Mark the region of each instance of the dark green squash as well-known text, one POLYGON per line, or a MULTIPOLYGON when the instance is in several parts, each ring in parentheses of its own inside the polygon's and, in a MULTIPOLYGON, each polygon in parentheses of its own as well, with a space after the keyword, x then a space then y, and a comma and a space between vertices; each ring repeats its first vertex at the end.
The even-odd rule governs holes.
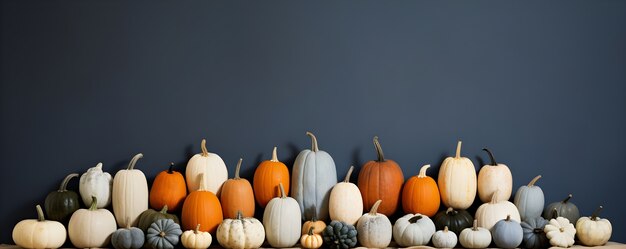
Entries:
POLYGON ((580 218, 580 214, 579 210, 576 205, 571 202, 572 194, 569 194, 565 199, 559 202, 555 202, 550 204, 546 206, 543 213, 543 217, 548 220, 552 218, 552 211, 557 208, 558 216, 567 218, 572 224, 576 224, 577 220, 580 218))
POLYGON ((551 246, 544 230, 545 225, 548 224, 548 221, 541 217, 537 217, 528 219, 521 223, 522 228, 523 232, 523 247, 531 249, 543 249, 548 248, 551 246))
POLYGON ((175 223, 180 224, 178 217, 174 214, 171 214, 167 213, 168 207, 166 204, 161 210, 162 211, 158 211, 151 209, 149 209, 141 213, 138 219, 138 222, 137 227, 143 231, 145 233, 150 226, 150 225, 156 221, 162 219, 172 219, 175 223))
POLYGON ((325 246, 333 249, 346 248, 351 248, 355 246, 357 242, 357 232, 356 228, 352 225, 347 224, 343 222, 337 221, 332 221, 324 230, 322 235, 324 240, 325 246))
POLYGON ((58 190, 50 193, 46 196, 44 204, 47 217, 50 220, 60 221, 61 222, 66 223, 74 212, 80 208, 80 202, 79 197, 77 193, 73 191, 67 190, 67 185, 70 180, 75 177, 80 175, 76 173, 72 173, 65 177, 60 186, 58 190))
POLYGON ((473 226, 473 218, 470 213, 465 210, 455 210, 452 208, 448 208, 447 210, 443 210, 438 212, 432 219, 436 227, 436 231, 443 230, 447 226, 449 230, 453 232, 458 236, 459 236, 462 230, 473 226))

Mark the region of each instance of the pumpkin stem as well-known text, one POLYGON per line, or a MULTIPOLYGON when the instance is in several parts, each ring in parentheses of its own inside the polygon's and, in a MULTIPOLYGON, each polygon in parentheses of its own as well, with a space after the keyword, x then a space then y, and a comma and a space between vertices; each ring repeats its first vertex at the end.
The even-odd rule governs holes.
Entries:
POLYGON ((478 228, 477 221, 478 220, 474 219, 472 229, 473 231, 477 231, 479 230, 478 228))
POLYGON ((380 205, 382 202, 382 200, 377 200, 374 204, 370 210, 369 214, 371 215, 375 215, 377 214, 377 210, 380 205))
POLYGON ((600 212, 602 211, 603 207, 604 206, 599 206, 592 214, 591 218, 590 219, 594 221, 596 221, 600 212))
POLYGON ((450 207, 446 210, 446 214, 448 214, 454 211, 455 210, 451 207, 450 207))
POLYGON ((551 213, 551 219, 556 219, 558 216, 559 218, 558 214, 558 210, 555 208, 554 207, 551 213))
POLYGON ((198 191, 207 191, 207 189, 205 179, 204 173, 200 173, 202 174, 199 174, 200 180, 198 191))
POLYGON ((462 141, 458 141, 456 151, 455 158, 457 159, 461 158, 461 151, 462 141))
POLYGON ((38 217, 38 221, 42 222, 45 221, 45 217, 42 209, 40 205, 36 205, 36 209, 38 217))
POLYGON ((313 234, 313 232, 315 228, 314 226, 311 226, 309 229, 307 234, 310 236, 314 235, 313 234))
POLYGON ((204 157, 208 157, 209 155, 208 151, 206 147, 206 139, 202 139, 201 144, 202 156, 204 157))
POLYGON ((171 162, 167 172, 169 174, 173 174, 173 170, 174 164, 175 163, 171 162))
POLYGON ((562 234, 564 231, 564 227, 560 227, 559 230, 562 234))
POLYGON ((380 162, 384 162, 385 161, 384 154, 382 150, 382 148, 380 144, 377 136, 374 136, 373 141, 377 154, 378 160, 376 161, 380 162))
POLYGON ((414 216, 408 220, 411 224, 415 223, 419 220, 423 218, 423 216, 421 215, 417 215, 415 216, 414 216))
POLYGON ((533 231, 534 234, 537 234, 544 233, 544 229, 540 228, 534 228, 533 231))
POLYGON ((125 217, 126 227, 126 229, 130 229, 131 227, 130 217, 126 216, 128 217, 125 217))
POLYGON ((67 190, 67 185, 72 178, 77 177, 80 175, 76 173, 72 173, 72 174, 67 175, 62 182, 59 189, 58 188, 58 192, 66 192, 67 190))
POLYGON ((310 132, 309 133, 307 130, 306 135, 310 137, 312 142, 312 149, 310 149, 314 152, 318 152, 319 151, 318 144, 317 140, 314 134, 310 132))
POLYGON ((425 164, 427 165, 422 166, 419 171, 419 173, 417 177, 419 178, 423 178, 427 177, 426 172, 428 168, 430 168, 431 165, 429 164, 425 164))
POLYGON ((498 166, 498 165, 494 157, 492 152, 487 148, 483 148, 482 150, 486 151, 488 154, 490 158, 491 162, 491 166, 498 166))
POLYGON ((101 170, 103 166, 102 162, 100 162, 94 167, 101 170))
POLYGON ((511 217, 508 213, 507 216, 505 220, 506 222, 507 220, 507 222, 511 220, 511 217))
POLYGON ((344 180, 344 183, 349 183, 351 175, 354 169, 354 166, 351 165, 344 180))
POLYGON ((543 176, 539 175, 534 178, 528 183, 527 187, 531 187, 535 185, 534 184, 543 176))
POLYGON ((199 231, 201 224, 197 224, 197 225, 194 231, 194 234, 197 234, 201 231, 199 231))
POLYGON ((443 232, 445 233, 449 232, 449 230, 448 226, 445 226, 443 232))
POLYGON ((242 162, 242 158, 240 158, 237 164, 235 171, 235 175, 234 179, 239 180, 240 178, 239 173, 240 175, 240 170, 242 162))
POLYGON ((90 207, 89 206, 89 211, 94 211, 98 209, 97 206, 97 198, 96 196, 92 196, 92 201, 90 207))
POLYGON ((500 190, 498 189, 496 189, 496 190, 492 195, 490 202, 490 204, 496 204, 500 201, 498 199, 498 194, 500 190))
POLYGON ((279 183, 280 197, 281 198, 285 198, 287 197, 282 183, 279 183))
POLYGON ((239 220, 243 219, 243 215, 241 210, 237 210, 236 217, 237 220, 239 220))
POLYGON ((161 231, 159 234, 160 237, 165 237, 166 235, 164 231, 161 231))
POLYGON ((162 214, 167 214, 168 209, 168 205, 164 205, 160 212, 162 214))
POLYGON ((572 194, 569 194, 568 197, 567 197, 562 201, 560 201, 564 204, 568 202, 573 196, 572 194))
POLYGON ((273 149, 272 156, 270 160, 272 162, 279 162, 277 158, 277 147, 274 147, 273 149))
POLYGON ((143 154, 141 153, 136 154, 134 157, 133 157, 129 163, 128 168, 127 166, 127 170, 133 170, 137 161, 141 158, 143 158, 143 154))

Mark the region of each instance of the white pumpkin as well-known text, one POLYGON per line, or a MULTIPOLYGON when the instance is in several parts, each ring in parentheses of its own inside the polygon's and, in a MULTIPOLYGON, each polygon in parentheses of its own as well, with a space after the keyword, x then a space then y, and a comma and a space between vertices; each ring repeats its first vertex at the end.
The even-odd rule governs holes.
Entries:
POLYGON ((575 227, 571 224, 567 218, 562 217, 558 217, 550 220, 548 224, 544 227, 544 231, 552 246, 567 248, 573 245, 576 232, 575 227))
POLYGON ((428 244, 436 230, 434 223, 429 217, 421 214, 407 214, 397 220, 393 226, 393 235, 394 241, 403 247, 420 246, 428 244))
POLYGON ((474 220, 473 227, 469 228, 466 228, 462 230, 459 236, 459 242, 464 248, 477 249, 487 248, 490 244, 492 239, 490 231, 477 225, 477 220, 474 220))
POLYGON ((299 241, 301 234, 301 213, 300 208, 296 200, 290 197, 287 197, 282 184, 280 182, 279 187, 281 193, 280 197, 273 198, 267 205, 264 211, 263 218, 263 224, 268 243, 273 247, 292 247, 299 241))
POLYGON ((488 202, 491 200, 493 193, 494 195, 498 189, 498 200, 508 200, 511 196, 513 183, 511 171, 506 164, 497 163, 491 151, 486 148, 482 149, 487 152, 490 158, 491 163, 482 167, 479 172, 477 183, 477 189, 479 197, 482 202, 488 202))
POLYGON ((356 226, 357 232, 357 241, 363 246, 370 248, 384 248, 388 246, 391 241, 392 235, 392 226, 390 220, 383 214, 376 212, 382 201, 378 199, 372 207, 369 213, 364 214, 358 221, 356 226))
POLYGON ((451 231, 449 231, 447 226, 445 226, 443 230, 438 231, 434 233, 432 237, 432 241, 433 245, 437 248, 453 248, 456 246, 457 242, 457 237, 455 233, 451 231))
POLYGON ((69 237, 73 245, 77 248, 99 248, 106 247, 109 243, 111 236, 117 229, 115 219, 112 213, 106 209, 97 209, 97 199, 94 195, 89 209, 80 209, 73 213, 69 221, 68 228, 69 237))
POLYGON ((264 228, 261 222, 254 218, 243 218, 241 211, 238 211, 236 219, 224 219, 217 229, 217 239, 220 245, 225 248, 240 249, 259 248, 263 243, 265 239, 265 233, 264 228))
POLYGON ((60 222, 54 221, 49 221, 45 220, 43 211, 40 205, 37 205, 36 208, 38 216, 38 219, 28 219, 18 222, 13 229, 12 234, 13 241, 20 247, 30 249, 36 249, 51 248, 55 249, 61 247, 64 243, 66 239, 66 229, 60 222))
POLYGON ((113 181, 112 198, 113 210, 117 223, 120 227, 135 226, 137 225, 139 215, 144 211, 148 209, 148 186, 146 178, 143 172, 134 168, 137 161, 144 156, 140 153, 132 158, 126 170, 121 170, 116 173, 113 181), (130 225, 126 223, 130 221, 130 225))
POLYGON ((206 141, 204 138, 201 143, 201 147, 202 153, 194 155, 187 163, 186 172, 186 180, 188 189, 190 193, 198 189, 201 181, 200 175, 205 173, 204 182, 207 190, 219 196, 223 184, 228 178, 228 171, 224 162, 220 156, 213 153, 209 153, 206 147, 206 141))
POLYGON ((105 208, 111 204, 111 192, 112 188, 113 180, 112 176, 107 172, 103 172, 102 168, 103 164, 99 162, 95 167, 89 168, 86 173, 82 174, 80 178, 79 185, 79 192, 83 202, 86 206, 90 206, 92 199, 91 197, 94 196, 99 200, 98 208, 105 208))
POLYGON ((447 207, 451 207, 455 209, 466 209, 472 205, 475 199, 477 188, 477 180, 475 167, 470 159, 465 157, 461 157, 461 146, 462 142, 458 141, 455 157, 447 157, 442 164, 438 176, 438 184, 443 204, 447 207))
POLYGON ((351 165, 343 182, 337 183, 332 189, 329 200, 329 211, 331 220, 341 221, 347 224, 355 225, 363 213, 363 202, 361 193, 357 185, 349 181, 354 168, 355 167, 351 165))
POLYGON ((208 232, 204 232, 199 230, 201 224, 198 224, 195 230, 188 230, 182 233, 181 238, 182 245, 186 248, 191 249, 206 249, 211 245, 212 241, 212 235, 208 232))
POLYGON ((610 238, 612 233, 612 226, 609 220, 598 217, 599 213, 603 208, 601 205, 592 215, 591 217, 580 217, 576 223, 576 233, 579 240, 583 245, 590 246, 600 246, 606 244, 610 238))
MULTIPOLYGON (((512 203, 508 201, 504 200, 500 201, 498 198, 499 194, 494 194, 492 197, 490 202, 482 204, 476 211, 475 218, 478 222, 478 226, 485 228, 489 230, 499 221, 504 217, 510 216, 510 219, 520 222, 520 215, 518 210, 516 206, 512 203)), ((497 189, 496 193, 499 191, 497 189)))

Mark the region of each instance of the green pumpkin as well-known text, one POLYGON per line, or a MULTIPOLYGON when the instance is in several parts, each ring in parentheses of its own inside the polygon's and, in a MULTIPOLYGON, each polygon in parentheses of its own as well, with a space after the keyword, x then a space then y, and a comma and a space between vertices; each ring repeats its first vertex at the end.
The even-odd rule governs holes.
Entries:
POLYGON ((523 232, 523 247, 531 249, 543 249, 551 247, 548 238, 547 240, 546 234, 544 230, 545 225, 548 224, 548 221, 541 217, 534 218, 528 219, 521 223, 521 225, 523 232))
POLYGON ((47 218, 50 220, 60 221, 61 222, 66 223, 74 212, 80 208, 80 204, 79 197, 77 193, 73 191, 67 190, 67 185, 71 178, 80 176, 76 172, 65 177, 61 184, 59 190, 49 193, 45 199, 44 204, 47 218))
POLYGON ((323 234, 323 238, 324 242, 328 247, 333 249, 344 248, 351 248, 355 246, 357 242, 357 232, 356 228, 352 225, 347 224, 343 222, 337 221, 331 221, 331 223, 324 229, 323 234))
POLYGON ((144 244, 145 240, 144 232, 140 229, 135 227, 130 227, 130 223, 127 221, 128 226, 125 228, 121 228, 117 230, 112 234, 111 239, 111 243, 115 249, 137 249, 141 248, 144 244))
POLYGON ((147 229, 151 226, 151 224, 158 220, 163 219, 172 219, 175 223, 180 224, 178 217, 174 214, 167 214, 168 208, 166 204, 161 210, 162 211, 156 211, 152 209, 149 209, 141 213, 139 217, 138 218, 138 223, 137 227, 146 233, 147 229))
POLYGON ((448 208, 447 210, 439 211, 432 219, 434 223, 437 231, 442 230, 447 226, 449 230, 453 232, 458 236, 459 236, 462 230, 473 226, 473 218, 470 213, 464 210, 455 210, 452 208, 448 208))
POLYGON ((182 233, 180 226, 171 219, 159 219, 150 225, 146 235, 146 244, 148 248, 155 249, 172 249, 178 244, 180 236, 182 233))
POLYGON ((543 214, 543 217, 548 220, 553 218, 553 210, 556 209, 558 214, 558 216, 566 218, 570 221, 570 223, 576 224, 576 221, 580 218, 580 214, 579 210, 576 205, 571 202, 572 194, 569 194, 563 201, 557 202, 552 203, 545 207, 543 214))

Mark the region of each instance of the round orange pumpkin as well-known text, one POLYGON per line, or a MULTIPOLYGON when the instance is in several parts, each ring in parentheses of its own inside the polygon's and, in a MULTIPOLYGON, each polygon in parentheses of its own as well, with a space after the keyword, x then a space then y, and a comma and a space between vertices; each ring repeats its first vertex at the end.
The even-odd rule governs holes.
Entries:
POLYGON ((280 196, 279 183, 282 183, 285 191, 285 194, 288 195, 290 186, 290 182, 289 171, 286 165, 277 159, 277 148, 274 147, 271 160, 267 160, 260 163, 255 172, 253 180, 253 183, 255 198, 260 207, 264 208, 271 199, 275 197, 280 196))
POLYGON ((253 217, 255 212, 255 205, 253 189, 250 183, 245 178, 240 178, 239 173, 241 167, 242 159, 240 158, 236 167, 234 179, 229 179, 223 184, 220 197, 224 218, 233 219, 237 219, 237 212, 240 211, 243 217, 253 217))
POLYGON ((385 159, 382 149, 376 135, 373 140, 378 156, 378 160, 374 161, 369 161, 363 165, 358 177, 357 184, 363 198, 363 205, 365 210, 369 210, 378 200, 382 200, 382 204, 378 208, 377 212, 390 216, 397 210, 404 181, 404 177, 400 167, 394 160, 385 159))
POLYGON ((434 179, 426 175, 426 171, 431 165, 424 165, 420 170, 418 175, 410 178, 404 186, 402 194, 402 205, 405 213, 413 214, 417 213, 431 217, 436 214, 440 206, 440 198, 438 186, 434 179))
POLYGON ((198 231, 208 232, 214 234, 218 226, 223 220, 223 215, 221 206, 219 200, 215 194, 207 190, 205 181, 204 180, 204 172, 200 176, 200 184, 199 189, 190 193, 187 197, 183 205, 181 217, 183 230, 193 230, 198 227, 198 231))
POLYGON ((171 163, 168 170, 162 171, 156 176, 149 194, 149 202, 152 209, 161 210, 164 206, 168 206, 168 210, 172 212, 177 212, 182 206, 187 195, 187 190, 185 180, 181 173, 173 170, 174 163, 171 163))

